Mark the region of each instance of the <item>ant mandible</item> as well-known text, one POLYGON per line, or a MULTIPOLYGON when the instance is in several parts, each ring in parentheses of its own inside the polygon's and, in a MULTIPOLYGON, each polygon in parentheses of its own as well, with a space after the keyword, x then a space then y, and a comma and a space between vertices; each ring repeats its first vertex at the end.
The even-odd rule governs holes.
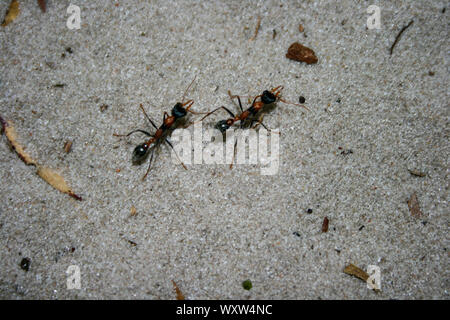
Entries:
POLYGON ((141 129, 136 129, 125 135, 113 134, 114 136, 119 137, 129 136, 134 133, 139 132, 145 134, 151 138, 135 147, 132 154, 132 164, 141 164, 147 157, 149 150, 151 150, 151 156, 148 168, 142 180, 146 178, 151 168, 155 147, 160 145, 162 142, 166 142, 174 151, 183 168, 187 170, 187 169, 183 162, 181 161, 176 153, 172 144, 167 137, 187 115, 187 111, 193 114, 205 114, 195 112, 190 109, 194 103, 193 99, 184 102, 185 95, 197 77, 195 77, 190 84, 184 93, 181 102, 177 102, 172 109, 170 115, 166 112, 164 112, 162 125, 158 128, 152 120, 147 114, 140 103, 140 107, 145 116, 156 130, 157 131, 153 134, 141 129))

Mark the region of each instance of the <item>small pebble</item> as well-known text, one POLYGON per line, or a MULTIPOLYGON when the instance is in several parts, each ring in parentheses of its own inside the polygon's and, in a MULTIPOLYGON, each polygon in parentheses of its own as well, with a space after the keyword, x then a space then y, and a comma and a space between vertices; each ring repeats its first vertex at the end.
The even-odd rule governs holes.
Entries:
POLYGON ((309 208, 308 210, 307 208, 307 213, 310 214, 313 212, 313 209, 309 208))
POLYGON ((305 103, 306 99, 302 96, 299 97, 299 101, 301 104, 305 103))

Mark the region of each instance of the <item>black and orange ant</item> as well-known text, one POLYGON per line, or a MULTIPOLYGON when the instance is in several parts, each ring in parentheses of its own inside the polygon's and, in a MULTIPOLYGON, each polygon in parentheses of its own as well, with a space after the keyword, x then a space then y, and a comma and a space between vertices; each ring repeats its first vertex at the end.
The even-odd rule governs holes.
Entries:
MULTIPOLYGON (((285 100, 281 97, 281 91, 283 90, 283 86, 279 86, 270 90, 266 90, 260 95, 256 96, 248 109, 244 110, 241 101, 240 96, 236 95, 232 95, 230 91, 227 92, 231 100, 237 98, 241 112, 236 115, 227 108, 222 106, 206 114, 200 121, 203 121, 204 119, 220 109, 224 109, 232 117, 225 120, 221 120, 216 123, 215 128, 219 130, 223 135, 236 122, 240 121, 240 128, 243 128, 250 120, 250 128, 255 128, 260 124, 268 131, 272 131, 266 127, 262 122, 262 114, 258 119, 258 113, 261 113, 265 107, 273 104, 279 101, 285 103, 299 106, 309 110, 307 107, 301 104, 292 103, 285 100), (254 122, 258 123, 253 127, 252 127, 254 122)), ((237 140, 234 146, 234 154, 236 153, 236 148, 237 140)), ((234 156, 233 155, 233 160, 229 167, 232 168, 234 160, 234 156)))
MULTIPOLYGON (((145 134, 151 138, 135 147, 132 154, 132 164, 141 164, 147 157, 150 149, 151 151, 151 155, 148 169, 142 179, 143 181, 150 171, 155 149, 158 146, 163 142, 165 142, 175 151, 173 145, 167 138, 173 130, 177 128, 180 123, 184 120, 188 112, 195 114, 205 114, 195 112, 190 109, 194 103, 193 99, 184 102, 185 95, 195 80, 195 77, 186 90, 182 98, 181 102, 177 102, 172 109, 170 115, 166 112, 164 112, 162 125, 158 128, 152 120, 147 114, 140 103, 140 107, 145 116, 156 130, 157 131, 153 134, 141 129, 136 129, 125 135, 112 134, 117 137, 122 137, 129 136, 134 133, 139 132, 145 134)), ((187 170, 186 166, 179 158, 176 152, 175 153, 183 168, 187 170)))
POLYGON ((264 107, 280 101, 287 104, 291 104, 299 106, 309 110, 308 108, 303 105, 294 103, 288 102, 281 97, 281 91, 283 90, 283 86, 279 86, 269 90, 265 90, 262 94, 255 97, 251 105, 248 109, 244 110, 243 109, 241 101, 240 96, 236 95, 232 95, 230 91, 227 92, 231 99, 232 100, 237 97, 241 113, 236 115, 227 108, 222 106, 206 114, 200 121, 203 121, 204 119, 220 109, 224 109, 227 113, 231 115, 231 118, 225 120, 221 120, 216 123, 215 128, 219 130, 224 134, 235 122, 240 121, 241 123, 240 127, 242 128, 247 120, 251 121, 250 122, 250 126, 251 128, 254 122, 262 125, 266 129, 270 131, 262 122, 261 118, 257 119, 257 114, 262 111, 264 107), (256 101, 259 97, 261 101, 256 101))

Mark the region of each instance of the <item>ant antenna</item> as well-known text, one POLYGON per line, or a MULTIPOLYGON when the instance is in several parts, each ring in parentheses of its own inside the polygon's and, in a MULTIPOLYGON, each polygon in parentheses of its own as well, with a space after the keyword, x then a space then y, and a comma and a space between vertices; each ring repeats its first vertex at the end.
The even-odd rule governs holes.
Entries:
POLYGON ((181 102, 183 103, 186 95, 188 91, 196 79, 197 75, 196 75, 185 91, 182 98, 181 102))
POLYGON ((304 105, 291 102, 285 100, 281 98, 279 98, 279 102, 280 101, 286 104, 289 104, 301 107, 309 111, 312 111, 309 109, 305 106, 304 105))
POLYGON ((311 111, 307 107, 301 104, 299 104, 287 101, 280 97, 282 91, 284 87, 283 86, 279 86, 277 87, 276 87, 271 90, 274 95, 278 98, 278 100, 286 104, 290 104, 292 105, 299 106, 306 109, 306 110, 311 111))

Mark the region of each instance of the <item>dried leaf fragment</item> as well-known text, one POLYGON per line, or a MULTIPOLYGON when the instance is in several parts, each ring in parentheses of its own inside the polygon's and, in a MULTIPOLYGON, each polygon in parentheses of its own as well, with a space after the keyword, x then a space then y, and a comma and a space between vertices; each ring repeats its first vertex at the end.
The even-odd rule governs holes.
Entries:
POLYGON ((19 2, 16 0, 12 0, 10 4, 9 8, 2 23, 3 28, 16 19, 20 12, 19 6, 19 2))
POLYGON ((0 120, 2 131, 5 132, 5 135, 14 151, 18 154, 19 158, 23 160, 27 165, 35 165, 37 168, 37 174, 53 187, 58 190, 71 196, 76 199, 81 201, 83 199, 74 193, 70 189, 63 178, 52 170, 47 168, 40 165, 25 152, 23 147, 17 141, 17 134, 14 128, 10 123, 5 120, 0 116, 0 120))
POLYGON ((416 193, 413 193, 410 198, 407 202, 408 206, 412 216, 416 218, 417 218, 421 217, 422 213, 420 209, 419 201, 418 200, 416 193))
POLYGON ((41 9, 45 14, 46 11, 46 1, 44 0, 39 0, 37 1, 41 9))
POLYGON ((51 169, 42 166, 38 166, 37 173, 38 175, 53 187, 56 189, 73 197, 77 200, 81 200, 83 199, 79 196, 73 193, 71 189, 68 186, 66 182, 61 175, 60 175, 51 169))
POLYGON ((22 146, 17 140, 17 134, 14 127, 9 123, 1 117, 0 116, 0 121, 2 125, 2 129, 5 133, 5 135, 7 138, 13 150, 17 153, 21 160, 22 160, 28 165, 34 165, 36 164, 35 160, 31 158, 31 156, 27 154, 22 146))
POLYGON ((325 217, 322 224, 322 232, 326 233, 328 231, 329 223, 329 219, 326 217, 325 217))
POLYGON ((136 208, 133 206, 132 205, 130 215, 133 216, 135 216, 137 212, 136 208))
POLYGON ((64 150, 67 154, 68 153, 71 151, 72 144, 72 141, 68 140, 65 144, 64 146, 64 150))
POLYGON ((312 49, 308 48, 297 42, 295 42, 289 47, 287 52, 286 55, 287 58, 293 60, 307 63, 308 64, 314 64, 318 62, 318 59, 312 49))
POLYGON ((299 29, 298 27, 299 31, 299 32, 303 32, 304 30, 304 28, 302 24, 299 24, 299 29))
POLYGON ((176 299, 179 300, 185 300, 185 296, 183 295, 181 291, 178 287, 174 280, 172 280, 172 283, 176 292, 176 299))
POLYGON ((366 282, 369 277, 369 274, 365 272, 365 271, 350 263, 350 264, 345 267, 343 271, 343 272, 347 274, 352 275, 366 282))
POLYGON ((425 177, 426 175, 425 173, 418 170, 413 169, 409 169, 407 170, 411 173, 409 174, 420 177, 425 177))

